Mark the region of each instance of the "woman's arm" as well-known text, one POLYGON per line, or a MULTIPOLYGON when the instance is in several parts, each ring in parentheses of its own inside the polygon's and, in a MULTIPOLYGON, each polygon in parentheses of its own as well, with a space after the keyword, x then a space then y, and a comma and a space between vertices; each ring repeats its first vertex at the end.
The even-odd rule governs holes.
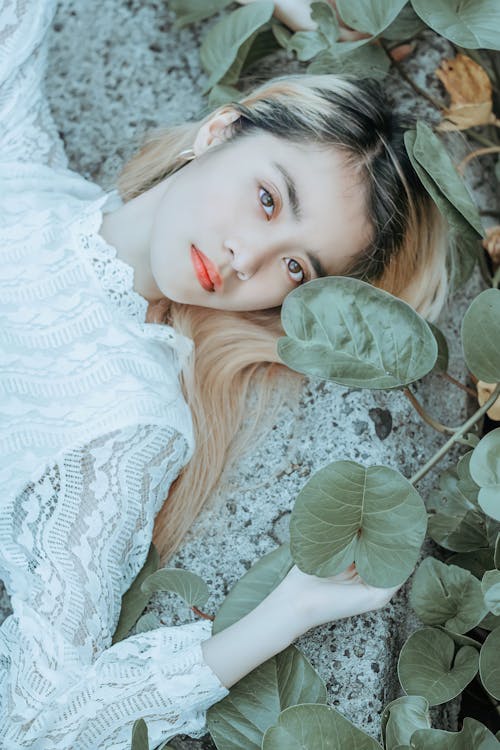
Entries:
POLYGON ((329 578, 320 578, 306 574, 294 566, 278 587, 251 612, 239 621, 203 643, 202 648, 205 660, 226 687, 230 687, 236 682, 260 664, 288 646, 298 637, 312 628, 330 621, 348 617, 385 606, 400 586, 389 589, 376 588, 361 581, 353 566, 340 575, 329 578))
POLYGON ((52 750, 87 750, 91 748, 129 750, 134 720, 144 718, 153 747, 182 732, 199 737, 204 731, 206 709, 228 693, 203 659, 199 643, 210 636, 210 623, 203 621, 176 627, 160 627, 111 644, 119 616, 122 597, 142 567, 150 545, 154 517, 188 456, 188 443, 175 429, 154 425, 137 425, 110 433, 66 454, 10 503, 3 503, 0 530, 0 564, 14 611, 0 627, 0 747, 32 750, 43 747, 52 750))

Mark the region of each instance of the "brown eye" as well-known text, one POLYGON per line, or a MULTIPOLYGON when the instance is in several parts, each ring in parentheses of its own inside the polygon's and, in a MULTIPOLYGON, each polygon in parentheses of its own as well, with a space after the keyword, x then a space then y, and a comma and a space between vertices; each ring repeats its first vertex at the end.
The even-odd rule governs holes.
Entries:
POLYGON ((267 216, 271 219, 274 212, 275 207, 275 203, 273 198, 271 194, 265 188, 261 187, 259 190, 259 199, 262 205, 267 216), (265 209, 271 209, 270 213, 265 209))
POLYGON ((305 274, 300 264, 295 260, 291 258, 285 258, 285 262, 291 278, 294 282, 298 283, 302 283, 305 279, 305 274))

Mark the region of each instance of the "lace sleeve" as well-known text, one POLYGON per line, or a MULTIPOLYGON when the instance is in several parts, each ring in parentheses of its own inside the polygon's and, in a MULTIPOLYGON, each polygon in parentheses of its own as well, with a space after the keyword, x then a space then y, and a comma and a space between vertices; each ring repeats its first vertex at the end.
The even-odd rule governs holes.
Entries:
POLYGON ((45 40, 46 32, 52 20, 56 5, 55 0, 4 0, 0 8, 0 158, 2 162, 20 161, 41 163, 56 167, 67 167, 67 160, 43 90, 43 79, 46 66, 47 44, 45 40))
POLYGON ((143 717, 147 724, 152 748, 181 732, 198 738, 204 731, 206 709, 229 693, 202 658, 201 642, 210 636, 211 623, 196 622, 176 627, 163 627, 131 636, 111 646, 112 637, 119 618, 121 597, 144 564, 151 538, 154 518, 189 452, 186 440, 173 428, 142 425, 116 431, 93 441, 84 448, 67 452, 60 461, 47 468, 37 483, 30 483, 17 498, 8 522, 0 524, 0 560, 5 571, 13 612, 0 627, 0 747, 5 749, 56 750, 130 750, 133 721, 143 717))

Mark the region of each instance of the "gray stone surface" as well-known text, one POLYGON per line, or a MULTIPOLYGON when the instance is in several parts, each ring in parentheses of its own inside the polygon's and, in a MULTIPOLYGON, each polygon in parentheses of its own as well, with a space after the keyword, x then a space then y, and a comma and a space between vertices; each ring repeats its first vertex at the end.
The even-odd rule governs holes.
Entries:
MULTIPOLYGON (((354 459, 366 465, 387 464, 409 476, 442 445, 443 437, 421 422, 401 392, 365 392, 318 381, 306 384, 298 398, 281 410, 272 427, 238 465, 227 471, 209 509, 198 519, 172 564, 200 573, 213 591, 206 609, 214 612, 229 590, 254 561, 287 538, 289 513, 298 491, 315 471, 334 459, 354 459)), ((206 105, 201 93, 206 78, 201 70, 197 50, 205 24, 178 30, 173 27, 174 16, 163 0, 102 0, 98 3, 80 0, 61 0, 52 33, 48 95, 73 168, 110 189, 115 174, 147 128, 160 124, 173 124, 198 116, 206 105)), ((407 592, 402 590, 384 611, 325 626, 300 639, 298 644, 327 683, 329 702, 376 738, 379 732, 379 715, 384 704, 400 694, 395 667, 398 651, 415 622, 407 603, 407 592)), ((470 409, 462 392, 431 374, 417 385, 416 392, 427 409, 446 424, 459 424, 470 409)), ((482 284, 477 275, 448 305, 440 322, 451 346, 450 372, 464 382, 466 374, 460 352, 459 331, 462 315, 482 284)), ((433 72, 442 56, 454 54, 450 44, 424 33, 413 58, 406 65, 414 77, 437 96, 444 98, 433 72)), ((389 83, 391 94, 403 110, 430 120, 436 119, 426 100, 417 100, 408 85, 394 73, 389 83)), ((193 617, 186 607, 171 596, 157 597, 150 607, 168 624, 182 623, 193 617)), ((489 173, 475 163, 467 173, 483 207, 491 206, 491 197, 484 185, 489 173)), ((284 55, 258 70, 263 76, 299 68, 284 55)), ((208 736, 202 740, 176 739, 171 745, 178 748, 213 748, 208 736)), ((453 728, 456 713, 453 704, 437 717, 442 727, 453 728)), ((418 485, 424 497, 435 483, 435 470, 418 485)), ((459 138, 454 145, 458 157, 467 151, 459 138)), ((438 467, 441 471, 461 450, 456 450, 438 467)), ((286 389, 289 375, 282 375, 282 387, 286 389)), ((7 615, 6 596, 2 601, 7 615)))

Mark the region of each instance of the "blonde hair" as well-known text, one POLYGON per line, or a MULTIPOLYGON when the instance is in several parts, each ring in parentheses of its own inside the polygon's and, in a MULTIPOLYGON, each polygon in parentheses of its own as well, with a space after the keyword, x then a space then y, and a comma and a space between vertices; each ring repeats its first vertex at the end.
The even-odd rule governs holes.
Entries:
MULTIPOLYGON (((367 210, 373 231, 370 241, 343 274, 363 279, 404 299, 426 318, 433 321, 438 315, 447 294, 447 225, 420 182, 409 161, 403 141, 405 126, 383 103, 382 92, 377 82, 329 75, 291 75, 273 79, 250 92, 242 100, 220 108, 237 110, 239 117, 231 126, 230 141, 252 132, 265 131, 295 142, 334 147, 342 152, 346 162, 364 182, 367 210)), ((195 458, 190 461, 170 489, 168 499, 156 517, 153 538, 163 562, 178 548, 181 540, 217 484, 227 460, 237 457, 248 443, 249 437, 269 405, 273 375, 282 366, 276 352, 276 340, 282 333, 279 308, 242 313, 215 310, 163 300, 149 307, 147 321, 168 323, 194 341, 194 353, 181 374, 182 387, 193 416, 196 445, 195 458), (245 404, 251 382, 256 384, 257 400, 251 423, 240 429, 245 415, 245 404)), ((116 183, 124 202, 151 188, 186 164, 181 152, 192 147, 197 131, 214 113, 210 113, 203 121, 154 131, 139 152, 125 166, 116 183)), ((296 383, 301 384, 302 376, 296 375, 296 383)))

